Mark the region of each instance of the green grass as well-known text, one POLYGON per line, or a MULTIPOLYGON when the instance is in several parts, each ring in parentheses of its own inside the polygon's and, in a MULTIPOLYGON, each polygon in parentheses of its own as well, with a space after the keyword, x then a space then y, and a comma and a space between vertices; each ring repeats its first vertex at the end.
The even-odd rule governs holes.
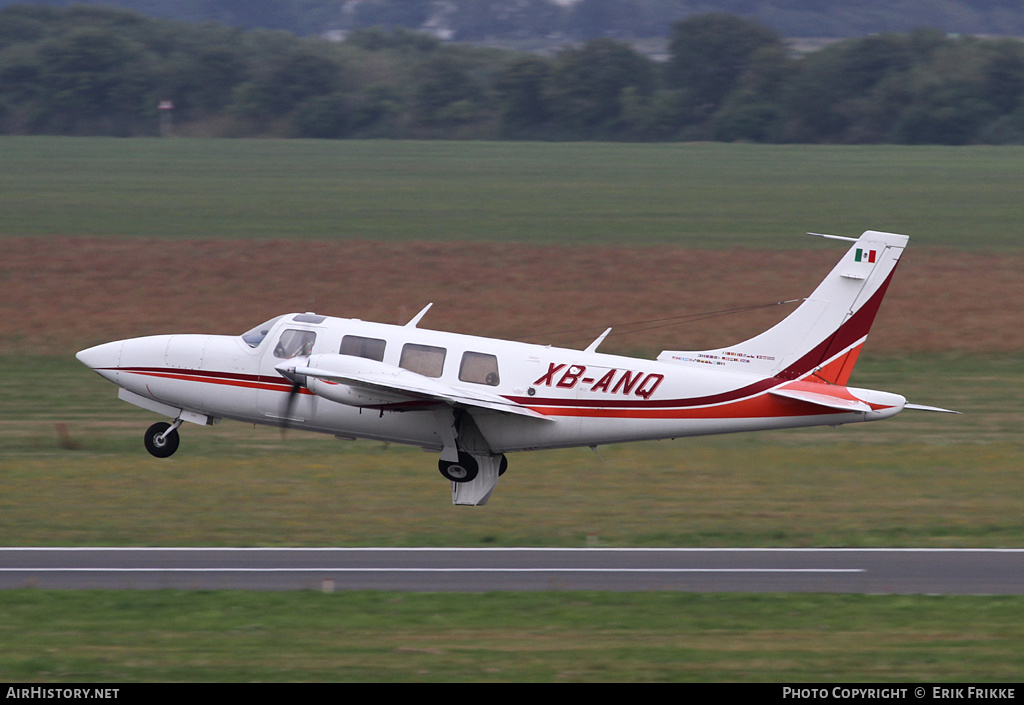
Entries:
POLYGON ((365 141, 100 139, 0 137, 0 210, 6 235, 121 235, 131 237, 194 237, 407 240, 494 240, 539 243, 623 244, 672 242, 689 247, 743 246, 804 248, 816 245, 802 234, 809 230, 853 236, 867 229, 902 231, 924 245, 1018 249, 1024 244, 1015 225, 1024 219, 1024 148, 1002 147, 793 146, 713 144, 510 143, 365 141))
POLYGON ((6 489, 0 497, 0 545, 564 546, 1024 546, 1024 526, 1019 503, 1024 487, 1020 466, 1024 412, 1024 360, 921 357, 861 361, 853 383, 903 393, 912 400, 962 410, 962 416, 907 411, 885 422, 602 447, 599 456, 585 449, 516 454, 487 508, 451 507, 448 485, 436 471, 436 457, 416 449, 365 441, 347 442, 293 430, 284 440, 277 430, 229 422, 210 428, 185 425, 180 451, 170 460, 154 460, 142 449, 141 432, 158 417, 117 400, 114 387, 69 358, 6 356, 0 394, 0 470, 6 489))
POLYGON ((0 593, 0 681, 27 682, 249 681, 512 682, 724 681, 729 682, 1015 682, 1024 666, 1024 598, 804 595, 709 595, 670 593, 604 593, 441 595, 351 592, 333 594, 230 592, 46 592, 25 590, 0 593))

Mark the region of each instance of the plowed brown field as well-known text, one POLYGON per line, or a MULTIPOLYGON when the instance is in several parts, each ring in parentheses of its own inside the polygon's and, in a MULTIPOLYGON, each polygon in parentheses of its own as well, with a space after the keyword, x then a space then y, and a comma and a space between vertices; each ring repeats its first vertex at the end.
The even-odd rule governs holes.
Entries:
MULTIPOLYGON (((793 309, 793 303, 666 326, 664 321, 629 327, 634 322, 747 307, 808 295, 835 262, 841 251, 688 250, 669 247, 565 247, 476 243, 403 243, 198 240, 171 241, 51 237, 0 239, 0 353, 64 353, 112 339, 170 332, 239 333, 279 313, 308 310, 331 315, 403 324, 429 301, 435 304, 422 327, 578 347, 586 346, 605 326, 617 326, 601 351, 651 354, 663 349, 699 349, 728 345, 762 331, 793 309)), ((866 351, 876 354, 931 352, 1002 354, 1024 352, 1024 255, 908 249, 876 322, 866 351)))

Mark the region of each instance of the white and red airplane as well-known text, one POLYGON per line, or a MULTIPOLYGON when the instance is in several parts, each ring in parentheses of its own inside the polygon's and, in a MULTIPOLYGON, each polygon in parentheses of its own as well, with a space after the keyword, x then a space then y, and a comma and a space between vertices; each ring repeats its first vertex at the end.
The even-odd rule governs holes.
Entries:
POLYGON ((417 326, 430 305, 403 326, 303 313, 281 315, 239 336, 207 335, 160 335, 111 342, 78 352, 77 359, 120 387, 118 398, 174 420, 155 424, 146 431, 145 446, 157 458, 176 452, 181 422, 208 425, 226 419, 419 446, 440 453, 439 472, 451 482, 454 504, 486 504, 506 466, 509 452, 770 429, 842 424, 885 419, 907 408, 946 411, 908 403, 898 394, 845 386, 909 237, 867 230, 859 239, 827 236, 855 243, 815 291, 781 322, 754 338, 725 348, 700 351, 664 351, 654 361, 596 352, 610 328, 582 351, 422 329, 417 326))

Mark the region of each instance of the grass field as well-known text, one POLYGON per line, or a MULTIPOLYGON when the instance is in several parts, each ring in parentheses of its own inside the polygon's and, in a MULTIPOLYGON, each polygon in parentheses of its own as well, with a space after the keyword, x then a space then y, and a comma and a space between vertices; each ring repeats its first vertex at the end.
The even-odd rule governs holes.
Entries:
MULTIPOLYGON (((0 138, 0 545, 772 546, 936 546, 1023 547, 1024 290, 1021 286, 1024 149, 715 145, 525 144, 0 138), (144 453, 140 433, 155 417, 116 400, 115 388, 74 361, 74 350, 106 339, 162 332, 236 332, 287 309, 398 322, 434 300, 429 327, 572 345, 590 342, 549 337, 584 320, 598 326, 803 296, 833 262, 837 245, 800 236, 807 229, 852 236, 868 228, 907 232, 913 240, 851 383, 966 412, 959 417, 909 412, 877 424, 627 445, 588 450, 517 454, 487 508, 454 507, 432 456, 413 449, 232 425, 185 429, 179 454, 162 463, 144 453)), ((59 593, 27 589, 0 594, 0 680, 53 682, 182 680, 538 681, 1014 681, 1022 670, 1024 600, 1014 597, 600 594, 481 595, 180 593, 59 593)), ((767 309, 741 319, 715 317, 693 327, 608 340, 608 349, 648 355, 666 346, 725 345, 760 330, 785 312, 767 309)))
POLYGON ((697 681, 811 683, 880 682, 900 683, 1017 682, 1024 664, 1024 597, 920 597, 916 596, 620 594, 609 593, 445 595, 441 594, 176 592, 125 593, 16 591, 0 594, 0 678, 9 681, 113 683, 147 681, 299 682, 303 681, 444 682, 697 681))
POLYGON ((141 433, 155 417, 117 400, 114 387, 69 359, 7 357, 0 406, 0 469, 6 484, 0 503, 0 542, 6 545, 192 545, 587 546, 1024 546, 1020 428, 1024 420, 1024 361, 944 358, 864 361, 856 374, 858 383, 965 411, 963 417, 909 412, 883 423, 602 447, 602 460, 586 449, 515 454, 491 504, 479 509, 451 507, 447 483, 436 473, 435 458, 416 449, 369 442, 350 442, 295 432, 282 439, 278 431, 228 422, 213 428, 185 427, 181 451, 166 462, 150 458, 141 447, 141 433))
POLYGON ((7 235, 115 235, 127 237, 366 239, 374 241, 465 240, 560 244, 670 243, 690 247, 810 248, 805 231, 855 235, 869 228, 911 234, 919 245, 1020 249, 1019 223, 1024 222, 1024 147, 793 146, 706 144, 499 143, 364 141, 91 139, 2 137, 0 141, 0 210, 7 235))

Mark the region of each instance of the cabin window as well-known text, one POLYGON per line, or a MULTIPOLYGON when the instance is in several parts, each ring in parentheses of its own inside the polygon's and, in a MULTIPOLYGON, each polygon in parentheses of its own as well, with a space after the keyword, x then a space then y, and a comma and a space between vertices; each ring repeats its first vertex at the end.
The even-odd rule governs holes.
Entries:
POLYGON ((498 365, 496 356, 488 354, 466 351, 463 356, 458 377, 461 381, 492 386, 497 386, 499 382, 498 365))
POLYGON ((428 377, 439 378, 442 373, 446 352, 445 348, 436 347, 417 344, 406 344, 403 348, 400 363, 400 367, 428 377))
POLYGON ((282 316, 278 316, 263 323, 242 334, 243 341, 252 348, 258 347, 268 335, 271 329, 282 316))
POLYGON ((310 355, 317 335, 311 331, 289 329, 283 332, 274 350, 274 356, 278 358, 286 359, 298 356, 306 356, 310 355))
POLYGON ((343 337, 340 349, 340 354, 365 358, 378 361, 383 361, 386 344, 386 340, 369 338, 359 336, 347 335, 343 337))
POLYGON ((327 317, 309 313, 299 314, 294 316, 292 320, 295 322, 317 324, 321 324, 327 317))

